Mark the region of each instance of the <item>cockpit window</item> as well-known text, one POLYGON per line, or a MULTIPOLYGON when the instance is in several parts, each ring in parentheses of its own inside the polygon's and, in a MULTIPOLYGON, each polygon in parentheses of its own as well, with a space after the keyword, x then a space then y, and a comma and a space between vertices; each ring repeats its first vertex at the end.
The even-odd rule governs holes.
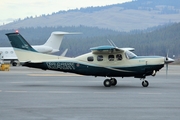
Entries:
POLYGON ((127 52, 125 53, 127 58, 130 59, 131 59, 137 56, 138 55, 136 55, 133 53, 129 51, 125 51, 127 52))

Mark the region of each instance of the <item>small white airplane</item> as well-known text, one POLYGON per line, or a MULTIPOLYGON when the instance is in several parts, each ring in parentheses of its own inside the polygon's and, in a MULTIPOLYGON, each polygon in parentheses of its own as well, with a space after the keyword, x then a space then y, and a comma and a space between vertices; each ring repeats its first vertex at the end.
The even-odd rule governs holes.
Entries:
POLYGON ((133 77, 142 79, 142 86, 146 88, 149 84, 149 83, 146 79, 145 81, 146 76, 151 76, 149 75, 155 76, 157 71, 159 71, 166 64, 173 62, 174 60, 168 57, 154 56, 138 56, 131 52, 132 48, 119 48, 115 46, 100 46, 91 48, 92 52, 73 58, 59 56, 43 54, 38 52, 30 46, 24 38, 18 33, 6 33, 7 37, 8 37, 11 44, 14 49, 19 60, 23 66, 24 66, 46 70, 50 70, 68 72, 84 75, 93 76, 97 77, 98 76, 110 77, 104 80, 104 86, 107 87, 114 86, 117 84, 117 80, 113 77, 133 77))
MULTIPOLYGON (((58 52, 62 41, 64 35, 71 34, 75 34, 77 33, 63 32, 58 31, 56 32, 52 32, 50 37, 49 38, 46 42, 45 44, 41 45, 33 45, 32 47, 37 51, 41 53, 51 54, 52 53, 58 52)), ((0 47, 0 59, 4 61, 10 61, 14 67, 15 65, 16 67, 17 62, 16 62, 18 59, 12 47, 0 47)), ((62 54, 62 56, 65 56, 67 52, 67 48, 62 54)))

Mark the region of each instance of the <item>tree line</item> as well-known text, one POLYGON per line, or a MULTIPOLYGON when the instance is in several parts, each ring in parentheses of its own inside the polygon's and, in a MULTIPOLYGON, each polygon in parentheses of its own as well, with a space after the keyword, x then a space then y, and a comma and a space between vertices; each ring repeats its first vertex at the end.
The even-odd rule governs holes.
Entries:
MULTIPOLYGON (((51 33, 51 32, 55 31, 76 32, 82 32, 82 34, 74 35, 65 35, 63 41, 61 45, 60 52, 59 52, 55 54, 59 55, 68 47, 68 51, 67 56, 74 57, 85 53, 90 52, 90 48, 92 47, 104 45, 110 45, 107 40, 111 40, 119 47, 131 47, 135 48, 135 53, 138 55, 157 55, 166 56, 167 52, 168 51, 169 51, 169 55, 171 58, 174 54, 176 57, 180 57, 180 48, 179 50, 180 42, 180 23, 175 23, 175 24, 157 27, 156 27, 155 31, 154 29, 142 30, 136 30, 129 32, 123 32, 115 31, 107 29, 102 29, 95 27, 78 26, 78 27, 73 26, 69 27, 50 27, 24 28, 20 28, 19 31, 22 36, 31 44, 33 45, 38 44, 44 44, 49 37, 51 33)), ((16 30, 1 30, 0 33, 0 47, 10 46, 9 42, 6 36, 5 37, 5 33, 13 32, 16 30)))

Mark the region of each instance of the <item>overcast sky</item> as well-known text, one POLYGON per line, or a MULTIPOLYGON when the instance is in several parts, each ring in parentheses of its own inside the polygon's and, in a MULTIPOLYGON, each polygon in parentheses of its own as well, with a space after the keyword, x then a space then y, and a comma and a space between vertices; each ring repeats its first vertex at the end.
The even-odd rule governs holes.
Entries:
POLYGON ((15 19, 21 18, 22 19, 27 17, 28 16, 33 16, 33 17, 37 15, 38 16, 44 14, 50 14, 54 12, 57 12, 61 10, 66 10, 78 8, 92 6, 103 6, 107 5, 120 3, 132 1, 133 0, 0 0, 0 25, 5 24, 14 20, 15 19))

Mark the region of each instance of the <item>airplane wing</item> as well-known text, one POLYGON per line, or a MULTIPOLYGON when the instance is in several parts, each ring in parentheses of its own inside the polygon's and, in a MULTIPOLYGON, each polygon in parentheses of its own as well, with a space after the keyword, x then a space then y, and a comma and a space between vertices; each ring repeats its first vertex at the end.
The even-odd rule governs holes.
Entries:
POLYGON ((90 48, 90 49, 94 54, 103 53, 112 53, 116 52, 120 53, 128 50, 130 51, 134 51, 134 48, 119 48, 114 46, 110 46, 106 45, 107 46, 101 46, 90 48))

